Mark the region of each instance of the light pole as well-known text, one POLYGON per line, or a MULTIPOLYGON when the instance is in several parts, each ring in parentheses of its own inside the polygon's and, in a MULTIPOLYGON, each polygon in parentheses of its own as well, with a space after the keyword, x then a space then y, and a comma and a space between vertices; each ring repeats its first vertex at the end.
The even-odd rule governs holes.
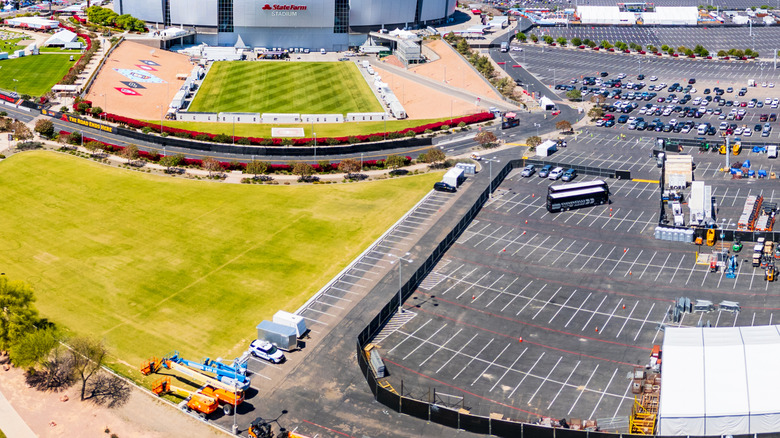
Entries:
POLYGON ((539 128, 541 125, 541 124, 534 122, 533 124, 536 129, 536 135, 538 138, 539 134, 539 128))
POLYGON ((492 197, 493 188, 492 167, 492 162, 495 162, 500 163, 500 160, 499 160, 494 157, 487 159, 484 160, 488 162, 489 162, 489 197, 493 198, 492 197))
POLYGON ((317 141, 316 132, 313 132, 314 142, 314 159, 316 162, 317 145, 317 141))
POLYGON ((401 266, 403 261, 409 263, 413 262, 413 259, 409 258, 410 254, 411 253, 407 252, 401 256, 397 256, 390 254, 391 256, 396 258, 396 260, 391 261, 390 264, 398 263, 399 273, 399 287, 398 296, 399 300, 398 307, 398 313, 402 313, 405 311, 402 307, 403 298, 402 293, 402 270, 401 266))
POLYGON ((556 85, 557 80, 556 79, 556 69, 554 68, 550 69, 548 69, 548 71, 552 70, 554 75, 553 87, 555 85, 556 85))
POLYGON ((14 83, 14 91, 15 95, 18 94, 17 91, 17 86, 18 80, 16 79, 12 79, 12 80, 14 83))

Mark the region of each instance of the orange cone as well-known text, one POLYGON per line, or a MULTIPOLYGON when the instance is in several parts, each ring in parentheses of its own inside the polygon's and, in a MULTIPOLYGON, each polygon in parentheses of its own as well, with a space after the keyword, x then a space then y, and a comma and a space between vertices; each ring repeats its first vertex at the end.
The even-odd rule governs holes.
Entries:
POLYGON ((535 194, 532 194, 532 198, 535 197, 535 194))
POLYGON ((632 274, 632 273, 630 270, 629 273, 630 277, 632 274))
POLYGON ((599 333, 598 332, 598 327, 596 327, 595 330, 595 332, 599 333))
POLYGON ((622 305, 622 309, 625 310, 626 306, 624 305, 626 304, 622 305))
POLYGON ((475 298, 475 295, 472 295, 472 300, 475 300, 476 296, 475 298))
POLYGON ((525 220, 525 224, 528 224, 528 220, 525 220))
POLYGON ((518 339, 521 344, 523 342, 523 338, 521 337, 518 339))

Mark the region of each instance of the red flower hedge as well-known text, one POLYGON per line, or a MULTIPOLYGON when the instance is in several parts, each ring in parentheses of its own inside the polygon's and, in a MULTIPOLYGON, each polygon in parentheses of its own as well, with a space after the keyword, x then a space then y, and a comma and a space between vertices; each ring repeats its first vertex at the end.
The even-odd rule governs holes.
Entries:
MULTIPOLYGON (((397 131, 397 134, 403 135, 410 131, 418 135, 423 133, 427 130, 436 131, 440 130, 443 125, 453 127, 462 122, 469 124, 479 123, 491 120, 495 117, 493 113, 485 112, 453 119, 445 122, 437 122, 397 131)), ((149 128, 154 132, 160 133, 160 124, 147 122, 109 113, 104 113, 100 116, 111 122, 125 125, 137 129, 149 128)), ((382 132, 372 134, 347 137, 317 138, 318 145, 337 145, 350 144, 350 139, 357 143, 372 141, 370 137, 378 137, 385 138, 390 136, 391 132, 382 132)), ((200 135, 204 140, 213 141, 218 136, 214 134, 163 126, 163 132, 181 138, 194 138, 200 135)), ((234 137, 227 137, 238 142, 243 139, 248 140, 251 145, 258 145, 281 146, 283 141, 279 138, 234 137)), ((292 146, 306 146, 314 143, 314 138, 297 138, 292 140, 292 146)))

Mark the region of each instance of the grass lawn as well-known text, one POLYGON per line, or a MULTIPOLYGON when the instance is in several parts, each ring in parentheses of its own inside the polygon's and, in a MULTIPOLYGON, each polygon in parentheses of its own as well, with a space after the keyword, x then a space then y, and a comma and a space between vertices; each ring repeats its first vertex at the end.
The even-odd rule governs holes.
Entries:
POLYGON ((193 112, 238 112, 271 113, 339 114, 351 112, 382 112, 383 108, 353 62, 267 62, 223 61, 214 63, 189 109, 193 112))
POLYGON ((118 362, 136 370, 142 360, 177 350, 195 361, 203 357, 235 358, 256 335, 255 326, 281 309, 293 312, 428 192, 440 173, 355 184, 282 186, 236 185, 161 177, 113 168, 75 157, 51 152, 36 151, 15 155, 0 163, 0 199, 5 200, 0 215, 0 265, 9 278, 29 281, 36 289, 37 307, 44 316, 74 332, 105 338, 118 362))
MULTIPOLYGON (((385 132, 385 122, 346 122, 342 123, 314 124, 314 130, 318 137, 333 137, 355 135, 361 135, 385 132)), ((312 124, 237 124, 235 126, 235 136, 247 137, 270 138, 273 127, 299 127, 304 129, 306 137, 311 137, 312 131, 312 124)), ((232 135, 233 124, 226 123, 186 122, 164 121, 165 126, 201 132, 232 135)), ((406 119, 404 120, 394 120, 386 122, 386 128, 389 132, 402 130, 409 127, 413 127, 448 119, 434 119, 414 120, 406 119)), ((154 119, 147 122, 155 123, 154 119)), ((155 122, 159 124, 159 119, 155 122)))
MULTIPOLYGON (((51 89, 51 87, 61 80, 75 61, 69 61, 69 56, 61 55, 38 55, 0 61, 0 88, 7 90, 15 90, 20 94, 28 94, 34 96, 41 96, 51 89), (14 82, 15 78, 19 82, 14 82)), ((77 60, 78 56, 73 58, 77 60)))

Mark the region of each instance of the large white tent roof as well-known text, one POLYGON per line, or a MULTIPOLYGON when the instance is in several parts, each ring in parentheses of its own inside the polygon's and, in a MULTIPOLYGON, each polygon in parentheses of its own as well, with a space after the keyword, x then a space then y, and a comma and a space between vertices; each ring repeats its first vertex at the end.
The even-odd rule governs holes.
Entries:
POLYGON ((780 400, 773 388, 772 382, 776 371, 776 364, 780 362, 780 326, 757 326, 753 327, 714 328, 667 328, 664 335, 662 376, 663 380, 659 410, 658 432, 662 435, 726 435, 770 432, 780 430, 780 400))

